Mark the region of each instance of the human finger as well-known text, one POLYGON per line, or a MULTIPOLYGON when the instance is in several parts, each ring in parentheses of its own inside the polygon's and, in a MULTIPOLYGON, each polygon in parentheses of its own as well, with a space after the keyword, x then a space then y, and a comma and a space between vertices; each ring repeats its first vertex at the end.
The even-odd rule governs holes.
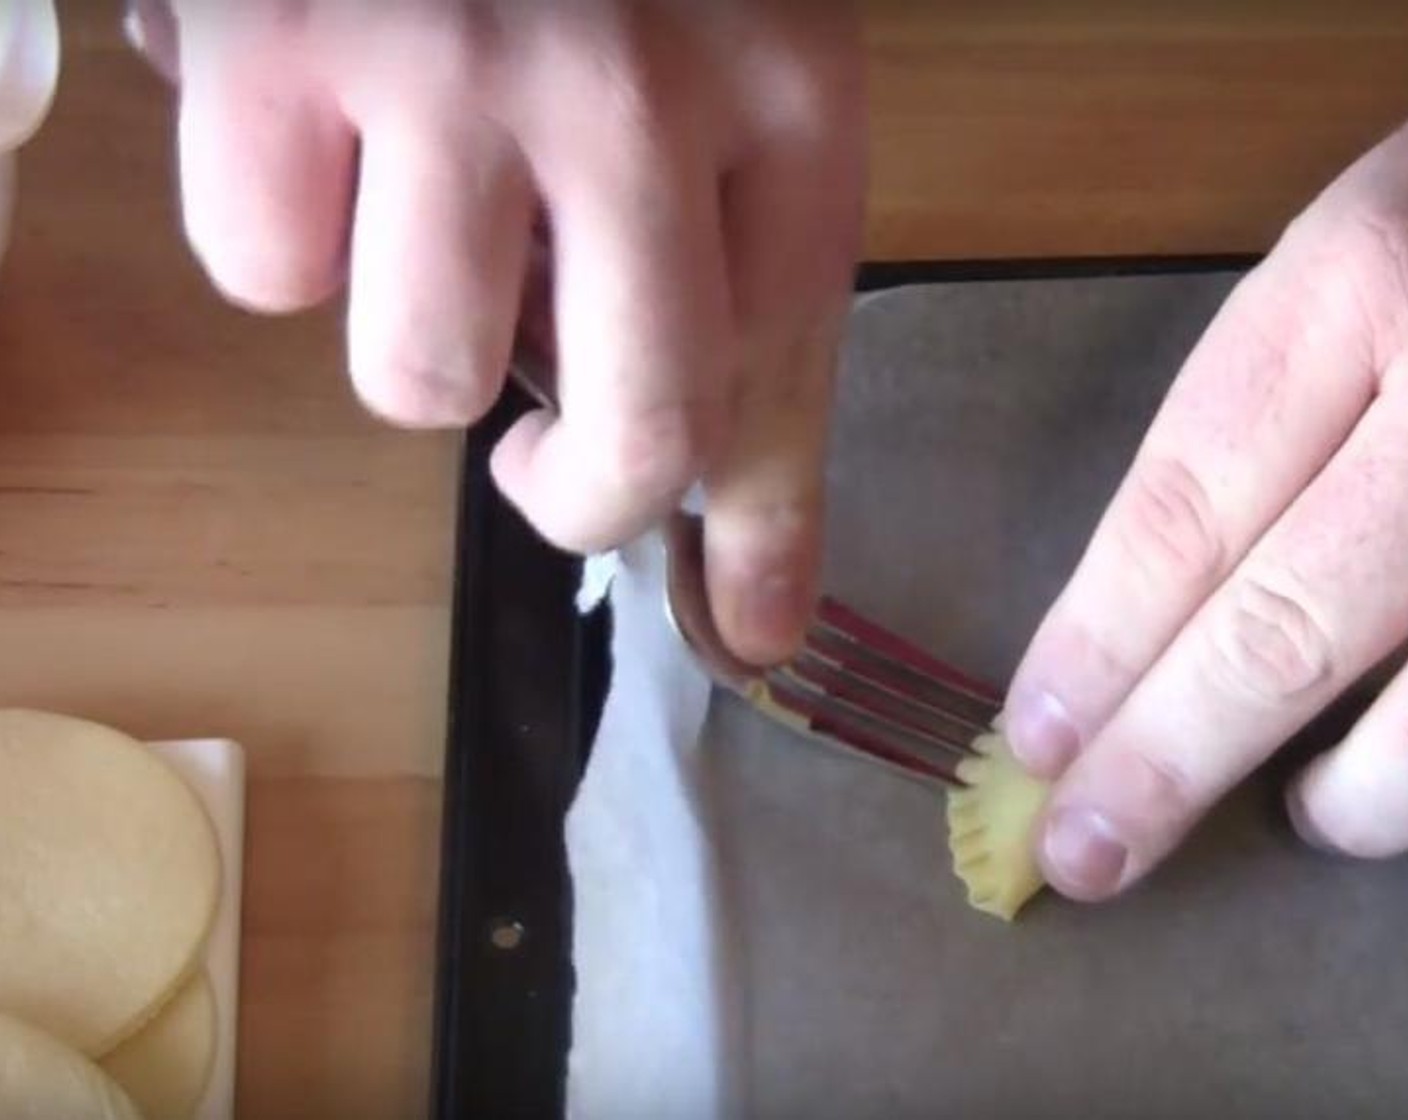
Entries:
POLYGON ((1200 610, 1054 787, 1041 836, 1040 853, 1050 882, 1075 898, 1101 899, 1134 883, 1159 862, 1212 804, 1408 635, 1408 416, 1408 362, 1395 365, 1383 391, 1337 455, 1200 610))
POLYGON ((231 300, 259 311, 282 312, 306 308, 328 297, 343 281, 357 139, 331 93, 303 53, 311 49, 306 33, 289 29, 275 4, 260 0, 244 4, 211 4, 187 0, 175 12, 180 25, 181 72, 179 129, 183 219, 192 246, 218 288, 231 300))
POLYGON ((1383 371, 1405 334, 1408 304, 1401 257, 1408 235, 1408 132, 1403 132, 1351 170, 1293 226, 1267 260, 1241 283, 1195 348, 1176 380, 1069 582, 1038 629, 1014 677, 1006 707, 1014 750, 1034 772, 1053 777, 1093 738, 1187 622, 1266 530, 1324 466, 1381 388, 1383 371))
POLYGON ((515 143, 482 117, 448 122, 424 115, 409 120, 393 118, 361 123, 364 136, 352 247, 348 326, 348 354, 354 388, 371 409, 394 422, 417 427, 466 425, 482 417, 498 395, 508 363, 523 281, 532 199, 531 184, 515 143))

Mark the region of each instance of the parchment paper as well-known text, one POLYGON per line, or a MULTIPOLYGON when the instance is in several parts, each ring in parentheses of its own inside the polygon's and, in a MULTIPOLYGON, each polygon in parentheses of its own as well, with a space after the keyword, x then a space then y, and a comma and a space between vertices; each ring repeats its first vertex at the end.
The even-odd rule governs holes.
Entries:
MULTIPOLYGON (((1221 808, 1165 870, 1123 901, 1091 909, 1044 896, 1011 928, 967 909, 946 858, 941 802, 929 792, 852 758, 819 749, 715 694, 696 754, 700 834, 713 874, 708 903, 715 1023, 731 1023, 730 1043, 714 1051, 742 1093, 725 1112, 763 1117, 1244 1116, 1402 1115, 1408 1104, 1408 965, 1402 964, 1408 893, 1403 864, 1355 865, 1307 852, 1288 834, 1277 799, 1287 762, 1266 769, 1221 808)), ((905 290, 867 299, 853 314, 835 442, 827 589, 945 657, 1001 685, 1076 559, 1171 377, 1236 278, 1225 275, 966 284, 905 290)), ((1334 714, 1291 753, 1331 742, 1334 714)), ((599 1002, 578 1028, 609 1031, 610 1017, 599 1002)), ((676 1096, 671 1115, 721 1115, 676 1096)))

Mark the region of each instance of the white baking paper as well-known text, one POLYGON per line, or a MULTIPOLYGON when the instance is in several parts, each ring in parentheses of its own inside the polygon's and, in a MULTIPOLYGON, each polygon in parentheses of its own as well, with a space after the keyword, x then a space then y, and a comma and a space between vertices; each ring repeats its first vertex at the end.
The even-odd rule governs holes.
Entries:
POLYGON ((574 896, 574 959, 578 973, 569 1079, 569 1115, 577 1120, 692 1120, 731 1115, 725 982, 718 937, 716 875, 703 799, 699 741, 711 685, 686 652, 666 615, 664 549, 654 535, 617 554, 588 563, 580 605, 586 607, 607 593, 613 608, 613 677, 592 757, 566 825, 574 896))

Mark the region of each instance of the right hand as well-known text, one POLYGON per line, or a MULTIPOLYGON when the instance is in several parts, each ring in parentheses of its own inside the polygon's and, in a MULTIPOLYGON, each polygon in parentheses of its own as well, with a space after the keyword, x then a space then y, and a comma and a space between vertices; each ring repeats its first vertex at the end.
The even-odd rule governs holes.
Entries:
POLYGON ((822 531, 823 468, 835 361, 861 232, 864 158, 861 53, 854 17, 843 5, 792 0, 585 0, 398 0, 386 4, 343 0, 147 0, 137 5, 137 36, 180 88, 180 160, 184 219, 191 244, 222 293, 259 312, 289 312, 321 302, 349 283, 348 354, 353 385, 370 408, 399 425, 460 426, 477 420, 500 393, 524 287, 530 228, 541 211, 550 230, 561 415, 529 415, 505 436, 492 461, 500 487, 549 541, 579 552, 616 546, 652 526, 698 481, 707 489, 706 563, 712 606, 723 637, 744 659, 765 664, 785 657, 798 645, 815 599, 822 531))

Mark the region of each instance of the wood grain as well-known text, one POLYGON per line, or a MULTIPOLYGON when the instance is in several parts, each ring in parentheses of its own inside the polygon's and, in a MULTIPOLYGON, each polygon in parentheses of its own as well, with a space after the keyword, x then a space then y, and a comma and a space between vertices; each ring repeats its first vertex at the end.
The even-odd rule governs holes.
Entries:
POLYGON ((368 419, 352 400, 343 374, 340 308, 284 320, 257 319, 226 307, 211 293, 181 239, 174 192, 170 98, 118 38, 117 6, 74 0, 63 6, 67 70, 53 116, 22 160, 19 220, 0 282, 0 617, 0 703, 45 706, 105 720, 143 737, 232 736, 248 749, 250 782, 238 1098, 242 1115, 262 1118, 422 1116, 428 1081, 441 751, 443 746, 457 441, 453 437, 399 434, 368 419))
MULTIPOLYGON (((362 415, 344 385, 339 308, 283 320, 258 320, 223 306, 210 292, 178 234, 168 92, 133 59, 118 35, 116 5, 67 0, 65 81, 51 121, 23 158, 20 219, 0 283, 0 550, 0 702, 38 704, 87 714, 149 737, 233 735, 249 749, 251 779, 240 1085, 243 1116, 401 1117, 423 1114, 429 1062, 439 763, 443 732, 456 440, 388 431, 362 415)), ((1408 6, 1399 1, 957 0, 922 4, 875 1, 869 12, 875 107, 870 253, 892 259, 1258 250, 1327 176, 1408 110, 1408 6)))
POLYGON ((1258 252, 1268 248, 1286 222, 1348 162, 1408 116, 1408 5, 1395 0, 1012 0, 868 0, 873 106, 873 190, 867 251, 875 259, 1037 257, 1258 252))

